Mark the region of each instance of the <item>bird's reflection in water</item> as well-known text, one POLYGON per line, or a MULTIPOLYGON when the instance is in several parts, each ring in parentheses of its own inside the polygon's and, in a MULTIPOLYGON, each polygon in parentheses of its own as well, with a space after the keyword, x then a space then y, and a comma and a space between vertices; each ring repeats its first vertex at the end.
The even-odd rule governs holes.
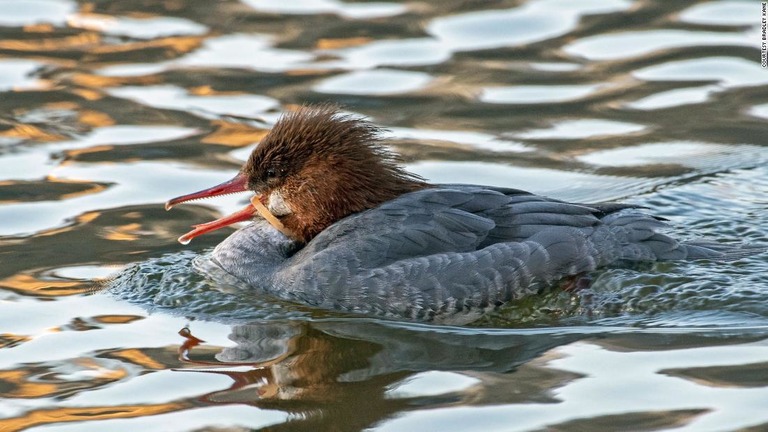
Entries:
POLYGON ((405 411, 426 407, 536 402, 556 402, 550 392, 577 377, 573 374, 547 368, 541 356, 553 348, 580 339, 583 335, 567 334, 545 337, 535 333, 481 333, 423 326, 400 326, 396 324, 355 320, 314 322, 289 321, 263 322, 234 326, 229 337, 236 345, 219 349, 214 360, 198 360, 195 347, 202 343, 187 327, 180 332, 186 341, 180 349, 180 359, 191 368, 180 371, 228 375, 233 383, 228 389, 205 394, 199 400, 212 404, 248 404, 267 409, 277 409, 291 414, 291 421, 271 427, 270 430, 346 430, 351 431, 364 429, 405 411))

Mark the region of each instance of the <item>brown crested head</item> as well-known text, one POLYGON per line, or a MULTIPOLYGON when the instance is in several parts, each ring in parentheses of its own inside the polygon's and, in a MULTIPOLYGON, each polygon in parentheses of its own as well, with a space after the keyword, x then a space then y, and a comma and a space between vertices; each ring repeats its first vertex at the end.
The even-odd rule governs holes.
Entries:
POLYGON ((394 155, 388 151, 381 141, 381 129, 361 118, 341 113, 335 106, 304 107, 283 116, 254 150, 241 171, 247 180, 247 188, 263 195, 269 209, 297 239, 306 242, 335 222, 351 214, 375 207, 402 194, 429 187, 422 178, 406 171, 396 163, 394 155))

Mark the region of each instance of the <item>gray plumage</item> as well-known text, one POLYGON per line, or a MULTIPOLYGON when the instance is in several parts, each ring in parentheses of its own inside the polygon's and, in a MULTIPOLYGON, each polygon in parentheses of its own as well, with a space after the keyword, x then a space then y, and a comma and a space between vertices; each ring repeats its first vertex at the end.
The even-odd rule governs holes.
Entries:
POLYGON ((261 219, 235 233, 214 249, 212 257, 224 269, 252 287, 280 298, 329 309, 414 320, 436 320, 455 323, 471 322, 487 310, 511 300, 535 293, 542 287, 564 277, 579 274, 622 261, 650 261, 676 259, 703 259, 726 260, 753 253, 753 249, 733 247, 712 243, 682 243, 657 231, 667 224, 628 205, 616 204, 591 205, 567 203, 512 189, 465 185, 440 185, 436 187, 405 194, 378 207, 348 216, 327 228, 303 247, 278 232, 261 219))

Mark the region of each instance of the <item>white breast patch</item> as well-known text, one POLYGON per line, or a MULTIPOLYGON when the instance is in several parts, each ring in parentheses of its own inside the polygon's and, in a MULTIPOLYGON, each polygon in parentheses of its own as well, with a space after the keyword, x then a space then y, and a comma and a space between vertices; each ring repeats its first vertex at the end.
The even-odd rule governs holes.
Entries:
POLYGON ((269 196, 267 207, 272 214, 276 216, 283 216, 289 214, 293 212, 289 205, 286 202, 279 191, 275 190, 269 196))

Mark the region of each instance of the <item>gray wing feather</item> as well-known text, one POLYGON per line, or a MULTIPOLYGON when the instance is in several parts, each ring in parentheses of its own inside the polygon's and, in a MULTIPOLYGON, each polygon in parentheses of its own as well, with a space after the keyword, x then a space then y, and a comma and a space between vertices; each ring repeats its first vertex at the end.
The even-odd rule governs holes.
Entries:
POLYGON ((537 282, 548 283, 560 277, 594 269, 600 262, 600 253, 590 242, 590 236, 599 222, 587 207, 549 201, 543 198, 536 201, 530 196, 508 196, 492 190, 449 190, 439 189, 410 194, 405 202, 392 202, 345 220, 343 233, 333 226, 322 233, 289 261, 295 262, 280 273, 281 293, 288 297, 301 296, 300 300, 331 308, 422 319, 439 313, 478 310, 505 302, 534 290, 537 282), (295 291, 288 288, 299 281, 309 281, 310 286, 295 291), (375 226, 376 237, 364 234, 370 230, 353 228, 375 226))
MULTIPOLYGON (((567 273, 577 273, 594 269, 598 263, 590 256, 579 252, 588 247, 585 236, 575 234, 571 240, 554 234, 542 235, 521 243, 497 243, 478 251, 461 253, 444 253, 398 261, 386 266, 354 273, 341 285, 337 277, 327 278, 324 272, 312 265, 302 267, 297 275, 298 280, 311 280, 313 295, 309 296, 311 303, 321 307, 395 317, 405 317, 418 320, 433 319, 438 316, 471 315, 534 292, 543 284, 547 284, 567 273)), ((290 300, 294 292, 285 289, 285 293, 290 300)))
POLYGON ((374 209, 351 216, 327 229, 290 259, 276 278, 277 294, 282 297, 328 308, 421 320, 461 313, 470 314, 537 291, 540 286, 566 276, 580 274, 620 260, 651 261, 662 259, 716 258, 728 257, 728 248, 702 244, 684 244, 656 231, 666 226, 662 221, 620 204, 592 205, 571 204, 513 190, 484 188, 472 186, 452 186, 410 193, 374 209), (300 282, 301 289, 290 289, 300 282))

